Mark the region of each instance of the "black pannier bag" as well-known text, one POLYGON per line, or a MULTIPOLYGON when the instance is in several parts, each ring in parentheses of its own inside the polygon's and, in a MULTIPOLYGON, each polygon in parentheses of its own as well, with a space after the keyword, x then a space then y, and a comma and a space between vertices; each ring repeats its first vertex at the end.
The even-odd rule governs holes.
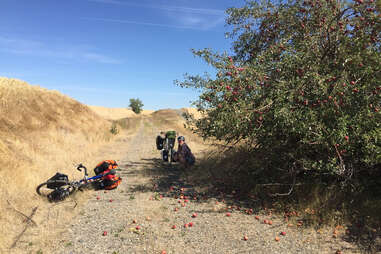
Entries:
POLYGON ((163 161, 169 162, 168 161, 168 151, 166 150, 162 150, 162 155, 163 161))
POLYGON ((51 189, 55 189, 65 185, 68 183, 68 176, 64 174, 59 173, 55 173, 57 174, 55 175, 47 181, 47 188, 51 189), (60 182, 57 182, 58 181, 60 182))
POLYGON ((168 138, 168 143, 170 148, 174 148, 175 142, 175 138, 168 138))
POLYGON ((61 188, 57 188, 47 196, 50 202, 58 201, 62 201, 63 200, 69 195, 69 191, 61 188))
POLYGON ((163 148, 164 143, 164 139, 159 135, 158 137, 157 135, 156 142, 157 150, 162 150, 163 148))

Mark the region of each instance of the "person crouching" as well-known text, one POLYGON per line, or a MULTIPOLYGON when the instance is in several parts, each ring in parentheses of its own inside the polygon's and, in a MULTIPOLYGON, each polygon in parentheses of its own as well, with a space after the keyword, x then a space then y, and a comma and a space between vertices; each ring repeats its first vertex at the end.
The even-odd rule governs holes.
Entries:
POLYGON ((195 157, 192 153, 190 148, 189 147, 185 142, 185 140, 184 136, 180 136, 177 138, 178 142, 178 149, 174 156, 175 161, 177 161, 181 164, 186 168, 190 167, 190 166, 194 165, 195 161, 195 157))

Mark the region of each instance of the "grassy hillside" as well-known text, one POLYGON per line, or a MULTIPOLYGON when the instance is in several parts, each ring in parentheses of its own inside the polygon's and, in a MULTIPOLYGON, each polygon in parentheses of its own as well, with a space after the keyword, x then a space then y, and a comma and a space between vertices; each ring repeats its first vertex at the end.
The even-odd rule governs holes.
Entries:
POLYGON ((127 108, 107 108, 99 106, 88 106, 88 107, 100 116, 106 119, 115 120, 121 119, 124 118, 129 118, 138 116, 143 115, 148 115, 152 113, 154 111, 150 110, 144 110, 139 114, 134 113, 131 109, 127 108))
POLYGON ((33 86, 19 80, 4 78, 0 78, 0 160, 3 164, 0 168, 0 221, 1 227, 0 252, 4 253, 14 241, 25 225, 24 218, 17 210, 29 215, 34 207, 38 207, 36 214, 33 218, 37 224, 43 224, 46 213, 47 202, 36 195, 35 189, 38 184, 48 179, 58 171, 67 174, 71 177, 79 177, 80 173, 74 169, 74 165, 82 162, 91 169, 97 162, 91 158, 92 154, 104 143, 113 139, 110 130, 111 123, 96 114, 86 106, 56 91, 51 91, 37 86, 33 86))

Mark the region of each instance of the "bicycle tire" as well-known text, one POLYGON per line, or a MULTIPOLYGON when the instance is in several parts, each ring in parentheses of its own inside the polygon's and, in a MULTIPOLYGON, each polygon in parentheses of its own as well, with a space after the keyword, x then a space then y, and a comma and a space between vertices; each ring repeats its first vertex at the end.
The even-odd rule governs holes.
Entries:
MULTIPOLYGON (((43 196, 42 192, 41 194, 41 189, 42 187, 47 185, 49 183, 64 183, 66 184, 62 186, 69 185, 68 182, 67 182, 63 180, 56 180, 54 181, 49 181, 42 183, 41 184, 37 186, 36 190, 37 194, 43 196)), ((71 194, 74 190, 71 190, 70 193, 71 194)), ((54 190, 52 189, 51 189, 52 191, 54 190)))

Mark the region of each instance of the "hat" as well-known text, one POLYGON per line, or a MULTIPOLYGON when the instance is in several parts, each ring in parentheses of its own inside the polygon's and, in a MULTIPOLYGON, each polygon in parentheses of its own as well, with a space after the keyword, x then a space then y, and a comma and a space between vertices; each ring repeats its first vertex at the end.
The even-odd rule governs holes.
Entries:
POLYGON ((185 140, 184 136, 180 136, 177 138, 179 142, 181 139, 181 141, 185 141, 185 140))

